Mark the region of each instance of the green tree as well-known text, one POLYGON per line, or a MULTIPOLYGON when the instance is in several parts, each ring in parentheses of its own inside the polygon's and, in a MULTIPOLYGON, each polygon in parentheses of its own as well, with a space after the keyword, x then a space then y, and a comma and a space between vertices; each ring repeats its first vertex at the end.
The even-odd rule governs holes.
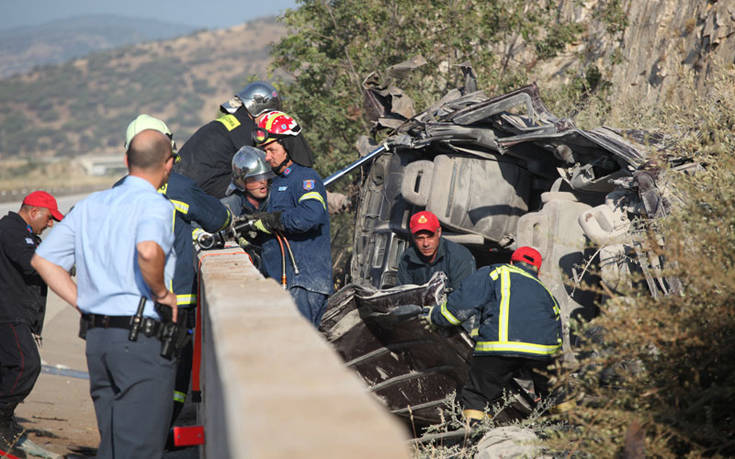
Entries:
POLYGON ((478 78, 478 86, 490 94, 497 94, 527 83, 526 69, 510 58, 521 48, 541 59, 551 57, 568 43, 576 39, 582 31, 578 25, 565 22, 558 13, 563 2, 559 0, 532 2, 517 0, 418 0, 410 2, 398 0, 299 0, 299 7, 286 13, 282 20, 294 31, 273 47, 274 66, 293 75, 293 79, 282 85, 286 98, 287 107, 306 128, 306 135, 317 156, 317 170, 324 176, 358 158, 353 145, 357 137, 370 129, 362 108, 362 82, 372 71, 379 71, 417 55, 422 55, 428 63, 413 72, 399 84, 414 101, 417 112, 425 109, 449 90, 462 85, 462 75, 456 65, 467 62, 472 65, 478 78))

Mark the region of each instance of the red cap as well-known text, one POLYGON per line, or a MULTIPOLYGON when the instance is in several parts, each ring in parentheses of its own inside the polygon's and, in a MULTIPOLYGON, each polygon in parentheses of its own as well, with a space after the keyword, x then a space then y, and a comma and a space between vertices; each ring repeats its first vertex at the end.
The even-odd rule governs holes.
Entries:
POLYGON ((410 220, 410 224, 409 224, 411 233, 414 234, 420 231, 427 231, 434 233, 440 228, 440 224, 436 215, 428 211, 422 211, 413 215, 410 220))
POLYGON ((524 262, 534 266, 538 269, 539 271, 542 263, 542 258, 540 253, 536 250, 531 247, 523 246, 514 251, 511 256, 511 261, 515 261, 524 262))
POLYGON ((22 204, 34 207, 40 207, 49 209, 51 215, 55 220, 60 221, 65 217, 59 212, 56 199, 50 194, 44 191, 33 191, 25 197, 22 204))

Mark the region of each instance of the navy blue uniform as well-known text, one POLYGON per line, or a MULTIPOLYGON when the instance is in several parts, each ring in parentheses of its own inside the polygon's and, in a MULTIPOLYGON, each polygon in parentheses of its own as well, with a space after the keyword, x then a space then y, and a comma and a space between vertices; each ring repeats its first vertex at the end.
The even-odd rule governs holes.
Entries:
POLYGON ((24 400, 31 391, 41 370, 41 359, 32 334, 41 334, 46 306, 47 286, 40 276, 30 264, 36 248, 40 244, 40 239, 17 213, 11 212, 0 220, 0 309, 0 422, 10 419, 17 404, 24 400))
POLYGON ((171 201, 175 208, 174 234, 175 236, 174 249, 177 258, 173 280, 173 291, 177 296, 177 305, 183 308, 196 306, 196 274, 194 262, 194 251, 192 241, 192 222, 195 222, 207 232, 216 232, 228 226, 231 220, 231 215, 228 209, 217 199, 201 190, 191 179, 173 171, 169 177, 168 181, 159 191, 171 201))
MULTIPOLYGON (((270 188, 268 207, 269 212, 281 212, 281 222, 284 228, 284 234, 290 243, 299 271, 298 275, 294 273, 292 263, 287 258, 286 267, 287 286, 295 300, 300 311, 316 325, 320 322, 327 298, 333 289, 330 238, 330 223, 327 209, 326 190, 320 177, 314 170, 294 163, 273 179, 270 188)), ((281 279, 281 254, 278 242, 275 238, 270 238, 263 244, 263 259, 265 271, 268 276, 277 280, 281 279)))
POLYGON ((176 163, 174 170, 192 179, 205 192, 219 199, 224 197, 226 189, 230 183, 232 170, 231 162, 234 155, 242 146, 252 145, 252 132, 255 126, 246 109, 242 107, 233 114, 225 114, 198 129, 180 149, 179 154, 181 161, 176 163))
POLYGON ((500 264, 481 268, 462 282, 459 289, 450 294, 446 302, 432 311, 432 322, 443 326, 458 325, 475 313, 479 313, 480 321, 479 329, 473 332, 476 355, 494 355, 540 359, 545 359, 557 352, 561 347, 561 325, 558 305, 555 299, 532 271, 526 269, 521 265, 500 264))
POLYGON ((262 201, 257 209, 247 198, 244 191, 236 190, 234 192, 220 200, 220 202, 230 209, 233 215, 238 217, 245 214, 251 215, 257 212, 262 212, 266 211, 266 200, 262 201))
MULTIPOLYGON (((168 180, 158 191, 166 196, 175 207, 174 229, 174 249, 176 260, 172 290, 176 295, 179 308, 179 320, 190 329, 194 328, 195 316, 193 312, 197 301, 197 284, 192 236, 192 222, 195 222, 207 232, 219 231, 229 225, 231 220, 231 213, 218 199, 204 192, 189 178, 172 171, 168 180)), ((177 362, 177 368, 174 391, 174 409, 172 415, 172 422, 176 419, 184 404, 191 376, 193 348, 190 340, 183 349, 181 357, 177 362)))
POLYGON ((558 305, 554 297, 541 282, 533 271, 522 264, 500 264, 481 268, 462 282, 459 289, 450 294, 445 303, 432 309, 431 322, 443 326, 458 325, 472 315, 479 314, 480 322, 479 328, 471 332, 476 344, 467 382, 461 391, 461 400, 465 409, 481 411, 502 396, 502 390, 512 388, 512 378, 518 375, 532 375, 537 393, 544 394, 546 389, 546 380, 530 370, 544 367, 557 351, 561 350, 561 325, 558 305))
POLYGON ((433 274, 440 271, 446 273, 448 280, 448 287, 453 290, 459 287, 461 281, 474 272, 476 268, 476 262, 470 251, 465 247, 441 237, 434 262, 427 262, 420 254, 413 245, 406 249, 399 263, 397 274, 399 285, 410 284, 422 285, 429 281, 433 274))

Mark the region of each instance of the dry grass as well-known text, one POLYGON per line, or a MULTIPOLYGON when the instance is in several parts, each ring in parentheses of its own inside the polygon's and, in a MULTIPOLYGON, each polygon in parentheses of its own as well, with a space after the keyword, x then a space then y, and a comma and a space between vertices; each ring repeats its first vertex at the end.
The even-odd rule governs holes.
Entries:
POLYGON ((735 125, 735 70, 730 67, 721 70, 705 95, 691 96, 691 103, 647 108, 620 105, 617 111, 620 122, 627 121, 627 127, 663 132, 672 137, 670 146, 661 156, 686 156, 702 163, 706 169, 693 175, 665 172, 663 176, 674 184, 680 204, 656 226, 666 244, 660 254, 668 260, 669 274, 678 276, 684 285, 684 294, 667 296, 655 301, 644 288, 633 288, 622 296, 613 298, 602 307, 602 315, 586 326, 602 330, 601 339, 585 344, 584 352, 595 357, 585 360, 581 369, 566 375, 566 383, 581 400, 576 408, 558 419, 574 427, 549 440, 546 445, 564 455, 609 456, 637 450, 648 456, 668 456, 735 455, 735 417, 733 413, 735 394, 735 214, 735 184, 731 177, 735 166, 733 129, 735 125))

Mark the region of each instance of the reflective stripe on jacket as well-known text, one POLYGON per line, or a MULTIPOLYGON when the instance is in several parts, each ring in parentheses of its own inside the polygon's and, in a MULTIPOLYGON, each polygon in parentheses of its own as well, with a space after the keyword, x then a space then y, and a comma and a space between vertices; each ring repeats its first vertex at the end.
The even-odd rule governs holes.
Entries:
POLYGON ((479 328, 472 333, 475 340, 475 354, 484 355, 495 355, 542 359, 549 358, 561 348, 561 324, 558 304, 553 296, 535 274, 521 266, 502 264, 481 268, 463 281, 459 289, 450 294, 446 302, 433 310, 431 319, 434 323, 445 326, 458 325, 475 313, 479 313, 480 323, 479 328))
POLYGON ((196 305, 196 273, 194 267, 194 251, 192 243, 192 228, 191 223, 195 222, 207 232, 215 232, 222 229, 231 223, 231 213, 219 200, 203 191, 189 178, 172 171, 167 182, 159 191, 171 201, 175 208, 174 229, 175 240, 174 247, 176 258, 175 272, 173 278, 173 291, 176 295, 178 305, 184 307, 196 305))

